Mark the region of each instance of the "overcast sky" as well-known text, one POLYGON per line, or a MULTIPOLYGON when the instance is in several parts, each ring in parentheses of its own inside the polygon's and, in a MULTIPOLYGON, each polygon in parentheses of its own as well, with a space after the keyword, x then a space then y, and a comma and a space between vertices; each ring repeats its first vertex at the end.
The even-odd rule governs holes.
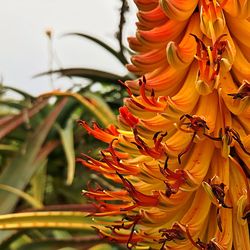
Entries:
MULTIPOLYGON (((49 70, 48 40, 44 33, 47 28, 54 30, 54 46, 56 50, 63 67, 87 67, 101 69, 111 72, 120 73, 124 73, 123 69, 117 61, 106 54, 106 52, 83 39, 76 37, 61 37, 61 35, 70 32, 80 32, 96 36, 116 47, 117 45, 114 40, 114 33, 116 32, 118 23, 118 11, 121 1, 117 0, 6 0, 0 0, 1 5, 0 28, 1 37, 0 40, 0 75, 3 79, 5 84, 17 87, 36 95, 52 89, 48 77, 44 77, 32 79, 35 74, 49 70)), ((136 10, 131 0, 130 0, 131 12, 127 17, 126 36, 134 34, 136 17, 135 16, 136 10)), ((68 85, 66 78, 55 82, 56 88, 66 88, 68 85)))

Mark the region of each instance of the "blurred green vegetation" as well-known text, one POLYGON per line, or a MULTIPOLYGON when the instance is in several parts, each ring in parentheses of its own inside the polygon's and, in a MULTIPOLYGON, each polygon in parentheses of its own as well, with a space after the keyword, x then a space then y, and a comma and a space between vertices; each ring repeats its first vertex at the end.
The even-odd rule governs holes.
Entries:
MULTIPOLYGON (((118 80, 124 80, 133 78, 131 74, 123 75, 116 75, 95 69, 75 68, 73 69, 61 69, 40 74, 56 74, 68 77, 70 81, 74 83, 74 77, 82 77, 90 80, 84 86, 74 85, 66 92, 55 91, 39 97, 35 97, 21 91, 1 84, 0 91, 0 238, 0 250, 50 250, 59 249, 63 250, 86 249, 96 250, 101 249, 122 249, 124 246, 117 246, 101 241, 92 227, 93 223, 91 217, 85 216, 94 209, 81 194, 81 190, 85 188, 89 181, 93 181, 106 184, 104 180, 96 174, 76 163, 75 159, 84 153, 98 158, 99 149, 106 146, 87 134, 85 130, 77 124, 77 120, 83 119, 89 123, 96 121, 103 127, 116 122, 116 115, 126 91, 119 85, 118 80), (19 95, 19 99, 8 97, 14 92, 19 95), (98 86, 94 92, 93 85, 98 86)), ((124 66, 127 62, 126 54, 129 50, 123 45, 123 28, 125 21, 124 15, 128 8, 127 2, 123 0, 121 3, 119 29, 116 35, 120 50, 116 51, 107 44, 86 34, 73 33, 69 34, 89 40, 108 51, 112 57, 116 57, 124 66)))

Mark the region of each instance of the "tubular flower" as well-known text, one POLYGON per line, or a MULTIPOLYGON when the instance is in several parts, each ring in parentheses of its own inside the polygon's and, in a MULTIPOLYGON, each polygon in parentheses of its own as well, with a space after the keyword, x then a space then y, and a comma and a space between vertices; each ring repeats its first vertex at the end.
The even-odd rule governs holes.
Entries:
POLYGON ((250 245, 248 221, 250 214, 250 193, 249 188, 250 166, 250 11, 250 0, 134 0, 139 10, 136 37, 129 38, 130 47, 137 53, 131 57, 132 64, 127 68, 140 77, 136 80, 130 80, 122 83, 130 95, 125 100, 118 117, 119 127, 112 125, 102 130, 96 123, 92 127, 84 122, 80 122, 87 132, 100 140, 107 142, 109 146, 101 152, 101 158, 97 160, 85 155, 79 160, 85 165, 117 183, 120 188, 90 187, 83 193, 94 201, 97 209, 92 216, 96 217, 98 232, 102 237, 126 244, 129 249, 196 249, 219 250, 223 249, 250 250, 250 245))

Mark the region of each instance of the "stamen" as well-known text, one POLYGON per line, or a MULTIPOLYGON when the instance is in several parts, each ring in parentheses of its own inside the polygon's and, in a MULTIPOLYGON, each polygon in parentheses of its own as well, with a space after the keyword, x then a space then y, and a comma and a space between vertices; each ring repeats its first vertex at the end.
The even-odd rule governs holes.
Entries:
POLYGON ((146 107, 136 101, 135 98, 135 97, 131 90, 127 85, 127 84, 120 80, 118 80, 119 83, 124 87, 125 87, 127 92, 131 98, 128 100, 130 101, 138 107, 142 109, 146 109, 144 108, 146 107))
POLYGON ((146 80, 145 76, 143 76, 143 80, 139 79, 140 93, 141 96, 146 103, 151 106, 152 104, 153 106, 157 105, 157 103, 155 99, 155 93, 153 89, 151 91, 151 100, 147 97, 146 92, 146 80))
POLYGON ((250 92, 243 92, 241 93, 234 93, 228 94, 228 96, 232 96, 234 100, 235 99, 243 99, 245 97, 250 96, 250 92))
POLYGON ((249 153, 244 146, 244 145, 241 140, 239 133, 235 130, 227 126, 225 129, 225 134, 227 137, 228 141, 228 145, 230 145, 232 143, 232 139, 234 139, 239 145, 244 152, 248 155, 250 155, 250 151, 249 153))
POLYGON ((120 80, 117 81, 122 85, 122 86, 126 88, 126 90, 130 97, 134 96, 133 95, 132 91, 130 89, 127 85, 127 84, 120 80))
POLYGON ((162 131, 159 131, 155 133, 153 137, 154 144, 155 142, 156 144, 156 140, 158 136, 162 131))
MULTIPOLYGON (((198 244, 196 244, 198 243, 194 241, 190 233, 188 225, 185 225, 186 231, 187 236, 190 241, 194 247, 196 247, 200 249, 198 244)), ((199 241, 199 238, 198 239, 199 241)))
POLYGON ((222 137, 214 137, 210 135, 204 133, 203 135, 212 140, 217 141, 221 141, 222 139, 222 137))
POLYGON ((133 245, 131 242, 132 242, 133 235, 135 230, 135 228, 141 218, 141 215, 137 215, 133 216, 127 216, 126 218, 130 220, 133 220, 133 224, 130 226, 132 226, 131 231, 129 238, 127 242, 127 247, 128 249, 132 249, 133 245))
POLYGON ((138 107, 144 110, 145 109, 147 108, 143 105, 137 102, 133 99, 132 98, 128 101, 130 101, 138 107))
POLYGON ((164 149, 161 143, 163 139, 167 134, 167 132, 163 134, 162 133, 158 140, 157 137, 158 136, 160 132, 155 134, 153 138, 155 144, 153 148, 150 148, 140 137, 138 133, 138 131, 135 126, 133 129, 133 130, 135 142, 130 142, 135 145, 136 145, 139 151, 143 154, 148 155, 156 159, 157 159, 161 158, 164 153, 164 149))
POLYGON ((168 133, 166 131, 163 135, 162 133, 161 135, 157 140, 157 135, 156 138, 154 136, 153 140, 154 138, 155 150, 158 151, 161 143, 163 139, 168 133))
POLYGON ((168 154, 164 164, 164 170, 167 170, 168 166, 169 155, 168 157, 168 154))
POLYGON ((196 135, 196 132, 194 132, 190 142, 189 143, 185 150, 181 152, 178 156, 178 163, 181 164, 181 157, 190 150, 191 147, 193 142, 196 135))
POLYGON ((217 38, 212 47, 208 46, 205 45, 202 40, 197 37, 197 36, 193 34, 189 34, 191 35, 195 38, 197 45, 197 49, 196 58, 198 61, 199 67, 199 71, 198 76, 199 78, 196 86, 198 91, 204 91, 206 92, 201 92, 201 94, 207 94, 211 92, 214 87, 218 87, 216 85, 219 75, 221 66, 220 64, 223 57, 222 56, 228 45, 228 41, 221 41, 222 38, 226 36, 226 34, 223 34, 217 38), (206 91, 201 89, 204 89, 204 86, 207 90, 206 91))
POLYGON ((112 232, 116 233, 116 230, 124 229, 127 230, 131 229, 131 231, 129 235, 129 237, 127 241, 127 247, 128 249, 132 249, 133 245, 132 241, 134 232, 135 232, 135 228, 141 218, 141 215, 137 214, 138 215, 130 216, 125 215, 122 220, 121 223, 122 224, 107 226, 105 227, 108 228, 112 230, 112 232), (129 221, 127 222, 133 222, 126 225, 124 221, 125 220, 129 221))
MULTIPOLYGON (((205 129, 209 130, 209 128, 206 123, 206 121, 202 118, 198 116, 194 115, 185 114, 180 117, 181 124, 180 122, 179 128, 184 132, 190 133, 190 131, 182 128, 183 125, 193 130, 194 132, 192 136, 191 140, 187 146, 185 150, 178 155, 178 163, 181 164, 181 157, 190 150, 191 147, 197 133, 201 131, 199 130, 203 130, 203 135, 204 135, 210 138, 210 136, 206 134, 205 133, 205 129), (188 122, 184 122, 186 118, 190 121, 188 122)), ((212 136, 211 138, 213 138, 212 136)))
POLYGON ((217 210, 216 215, 216 219, 218 227, 221 233, 223 231, 222 226, 222 224, 220 212, 220 207, 218 207, 217 210))
POLYGON ((126 179, 120 174, 117 172, 116 172, 122 181, 125 188, 137 205, 142 206, 149 206, 149 207, 158 205, 159 201, 158 196, 159 198, 159 194, 150 195, 146 195, 136 190, 132 183, 126 179))

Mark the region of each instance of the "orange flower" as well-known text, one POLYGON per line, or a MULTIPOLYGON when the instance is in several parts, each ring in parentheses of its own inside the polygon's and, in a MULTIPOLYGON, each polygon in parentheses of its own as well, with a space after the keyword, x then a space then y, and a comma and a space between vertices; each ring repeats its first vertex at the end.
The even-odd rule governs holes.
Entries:
POLYGON ((129 96, 125 101, 125 106, 120 108, 119 129, 111 125, 106 129, 101 129, 95 123, 93 129, 82 121, 85 129, 96 138, 109 143, 109 147, 101 152, 102 160, 95 160, 87 156, 81 160, 85 166, 101 173, 107 178, 120 184, 121 188, 106 191, 101 187, 84 191, 85 195, 96 200, 97 211, 93 216, 99 217, 114 216, 107 221, 99 218, 98 232, 106 238, 127 244, 128 248, 139 249, 227 249, 250 250, 249 230, 247 220, 250 214, 250 193, 249 189, 250 167, 250 11, 250 0, 134 0, 139 9, 136 37, 129 38, 130 47, 138 53, 131 58, 132 64, 127 68, 139 76, 144 75, 137 80, 123 83, 128 91, 129 96))

